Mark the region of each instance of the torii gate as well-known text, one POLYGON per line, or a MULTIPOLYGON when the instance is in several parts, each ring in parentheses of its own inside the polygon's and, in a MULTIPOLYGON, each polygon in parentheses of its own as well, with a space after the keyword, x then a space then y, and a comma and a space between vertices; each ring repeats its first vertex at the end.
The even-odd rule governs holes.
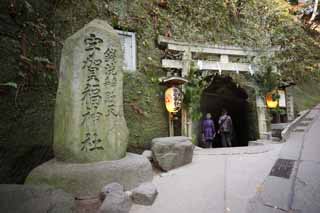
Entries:
MULTIPOLYGON (((159 35, 158 40, 158 44, 170 50, 181 52, 183 53, 182 60, 162 59, 162 67, 167 68, 182 69, 181 77, 187 77, 190 71, 191 63, 195 64, 199 70, 217 71, 221 74, 222 71, 226 71, 240 73, 240 72, 249 73, 252 75, 256 72, 251 64, 245 63, 233 63, 229 61, 229 56, 247 57, 250 56, 254 57, 263 51, 262 50, 250 48, 244 48, 232 46, 209 45, 205 44, 195 44, 184 42, 179 42, 159 35), (192 58, 192 53, 204 53, 221 56, 219 61, 193 60, 192 58)), ((266 113, 266 108, 265 101, 260 96, 256 95, 256 101, 260 139, 268 135, 266 113)), ((181 131, 183 135, 191 137, 192 133, 192 120, 187 115, 187 109, 182 109, 181 116, 181 131)), ((169 120, 169 135, 173 137, 173 123, 169 120)), ((272 54, 280 48, 271 48, 268 52, 272 54)))

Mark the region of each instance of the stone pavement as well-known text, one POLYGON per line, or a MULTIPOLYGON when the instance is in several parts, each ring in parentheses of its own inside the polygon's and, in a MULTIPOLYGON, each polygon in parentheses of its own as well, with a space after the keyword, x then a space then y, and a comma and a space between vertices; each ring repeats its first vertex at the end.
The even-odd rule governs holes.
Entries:
POLYGON ((320 143, 319 139, 320 133, 320 104, 307 114, 297 125, 282 148, 278 159, 292 160, 292 169, 290 172, 290 166, 282 164, 278 167, 273 167, 272 171, 275 171, 275 174, 267 176, 264 181, 260 190, 249 203, 247 211, 249 213, 281 213, 285 212, 296 213, 320 213, 320 143), (285 173, 289 173, 287 177, 285 177, 285 173))
POLYGON ((216 213, 230 212, 245 213, 248 201, 261 189, 261 183, 268 174, 275 161, 278 157, 282 144, 270 144, 266 145, 232 148, 208 149, 196 149, 192 163, 166 173, 162 173, 154 177, 153 183, 157 186, 159 193, 158 198, 152 206, 144 206, 134 205, 130 212, 135 213, 216 213))

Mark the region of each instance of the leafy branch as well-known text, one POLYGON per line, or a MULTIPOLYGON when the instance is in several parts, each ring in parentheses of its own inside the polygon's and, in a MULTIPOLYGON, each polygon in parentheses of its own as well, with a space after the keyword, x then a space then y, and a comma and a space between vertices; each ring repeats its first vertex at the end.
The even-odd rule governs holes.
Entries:
POLYGON ((197 120, 201 119, 202 115, 200 108, 201 96, 204 89, 210 84, 211 80, 211 78, 205 78, 202 76, 200 71, 196 69, 196 68, 193 63, 191 66, 190 72, 188 76, 188 82, 185 88, 184 104, 191 110, 191 116, 193 120, 197 120))

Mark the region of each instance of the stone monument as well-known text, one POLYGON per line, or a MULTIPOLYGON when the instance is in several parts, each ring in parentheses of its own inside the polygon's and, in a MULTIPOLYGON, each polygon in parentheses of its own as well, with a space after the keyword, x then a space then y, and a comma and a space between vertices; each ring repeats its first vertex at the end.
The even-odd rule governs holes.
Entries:
POLYGON ((96 194, 100 191, 101 187, 111 182, 118 182, 124 185, 126 190, 137 186, 141 183, 152 180, 152 173, 150 161, 141 156, 127 153, 128 131, 123 111, 123 73, 122 69, 123 57, 120 40, 115 30, 104 21, 95 19, 66 40, 62 52, 60 67, 59 83, 56 101, 54 131, 54 153, 56 158, 34 169, 27 179, 25 183, 44 183, 58 187, 77 196, 84 196, 96 194))
POLYGON ((123 111, 122 82, 123 75, 122 68, 122 53, 120 41, 116 32, 108 25, 101 21, 95 21, 92 22, 84 28, 66 40, 62 53, 59 84, 56 101, 54 135, 54 152, 57 159, 62 161, 79 163, 88 162, 93 162, 107 160, 117 160, 125 156, 127 147, 128 131, 124 117, 123 111))

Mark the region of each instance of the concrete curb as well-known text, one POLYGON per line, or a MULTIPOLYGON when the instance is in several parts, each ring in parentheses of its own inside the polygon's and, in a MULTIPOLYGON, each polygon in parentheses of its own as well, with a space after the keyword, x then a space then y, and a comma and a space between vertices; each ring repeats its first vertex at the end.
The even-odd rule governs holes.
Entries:
POLYGON ((306 110, 302 112, 300 116, 299 116, 286 127, 281 133, 282 142, 286 142, 290 135, 290 134, 300 121, 306 117, 309 113, 312 110, 306 110))
POLYGON ((244 147, 239 147, 225 148, 205 149, 195 149, 194 151, 194 155, 234 155, 251 154, 255 154, 264 153, 270 151, 274 149, 275 148, 271 145, 265 144, 267 145, 262 144, 261 145, 244 147))
MULTIPOLYGON (((272 212, 276 213, 289 212, 311 212, 311 211, 303 211, 295 209, 294 199, 295 193, 300 192, 307 183, 302 179, 298 177, 298 172, 300 169, 301 156, 305 141, 304 136, 309 133, 307 129, 305 132, 299 134, 299 136, 295 135, 291 135, 291 132, 302 122, 304 118, 309 117, 315 119, 315 114, 313 113, 316 108, 311 109, 302 112, 300 116, 295 119, 282 133, 284 141, 288 140, 282 148, 279 155, 278 159, 287 159, 295 161, 289 178, 278 176, 268 175, 263 182, 261 186, 264 189, 258 192, 257 192, 255 196, 251 198, 247 206, 247 213, 268 213, 272 212), (303 187, 300 187, 302 183, 303 187)), ((304 203, 304 199, 308 199, 309 198, 304 198, 298 202, 304 203)), ((312 123, 308 125, 309 129, 313 124, 312 123)), ((301 205, 300 203, 297 205, 301 205)), ((319 211, 312 211, 315 212, 319 211)))

